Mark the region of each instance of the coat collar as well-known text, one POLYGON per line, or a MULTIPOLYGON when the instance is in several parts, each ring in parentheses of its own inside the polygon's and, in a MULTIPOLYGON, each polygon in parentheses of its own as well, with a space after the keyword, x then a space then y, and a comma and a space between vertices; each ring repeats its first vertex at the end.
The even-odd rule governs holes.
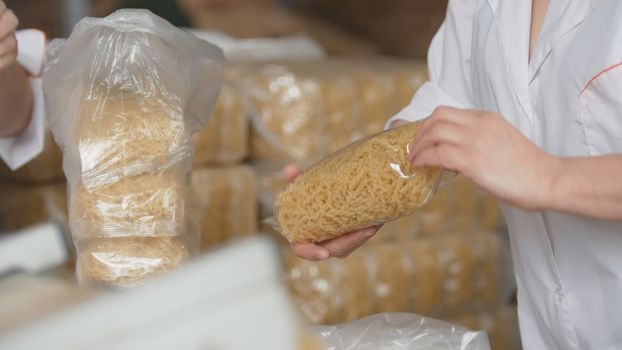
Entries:
POLYGON ((519 74, 528 79, 518 79, 523 82, 530 82, 553 49, 557 41, 578 26, 593 10, 599 0, 549 0, 549 7, 530 62, 528 57, 529 47, 529 38, 531 19, 531 0, 487 0, 493 11, 501 47, 509 69, 513 71, 514 75, 519 74))
POLYGON ((598 0, 549 0, 549 7, 530 62, 529 57, 529 42, 531 19, 531 0, 487 0, 492 10, 500 48, 507 72, 512 80, 520 102, 526 115, 531 116, 529 85, 553 49, 556 43, 565 35, 577 27, 593 10, 598 0))
POLYGON ((595 6, 595 0, 549 0, 550 2, 544 22, 529 65, 529 82, 533 79, 540 68, 553 49, 557 41, 577 27, 586 19, 593 10, 595 6))

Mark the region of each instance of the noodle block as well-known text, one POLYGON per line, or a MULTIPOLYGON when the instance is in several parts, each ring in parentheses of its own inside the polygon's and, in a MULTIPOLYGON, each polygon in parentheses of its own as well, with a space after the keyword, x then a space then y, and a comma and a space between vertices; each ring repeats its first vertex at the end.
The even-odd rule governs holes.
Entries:
POLYGON ((296 303, 307 320, 313 324, 332 324, 340 321, 339 317, 340 313, 341 304, 339 299, 340 295, 340 287, 333 261, 313 262, 299 258, 288 252, 283 256, 286 274, 285 279, 291 295, 295 303, 296 303))
POLYGON ((371 261, 368 255, 363 251, 356 251, 346 258, 338 261, 333 261, 334 265, 334 270, 337 275, 340 282, 338 290, 340 294, 340 304, 339 313, 337 316, 340 322, 356 320, 371 314, 377 309, 376 295, 373 292, 373 286, 378 283, 374 279, 374 274, 369 272, 375 267, 371 265, 376 261, 371 261))
POLYGON ((502 276, 501 238, 489 232, 456 232, 450 235, 430 237, 407 241, 379 244, 362 247, 346 258, 314 262, 295 257, 290 251, 286 251, 284 261, 285 279, 293 299, 303 314, 314 324, 325 324, 345 322, 373 314, 385 312, 411 312, 441 317, 482 310, 488 310, 501 303, 505 280, 502 276))
POLYGON ((248 139, 249 128, 244 101, 239 91, 231 84, 224 84, 214 112, 206 127, 194 135, 192 139, 195 146, 195 151, 194 165, 201 165, 212 164, 225 165, 232 164, 243 160, 248 155, 248 139))
POLYGON ((183 178, 170 172, 156 172, 156 173, 124 178, 118 181, 95 188, 88 189, 78 183, 70 198, 71 227, 74 237, 78 239, 95 237, 142 236, 172 236, 186 234, 189 211, 189 200, 183 178))
POLYGON ((178 237, 122 237, 118 238, 93 239, 80 250, 77 260, 77 278, 81 285, 98 286, 104 286, 112 288, 126 288, 143 284, 149 279, 156 275, 173 269, 189 258, 190 250, 186 244, 178 237))
POLYGON ((258 229, 258 207, 256 195, 257 187, 256 174, 250 166, 241 165, 231 167, 194 169, 192 177, 192 187, 201 233, 201 247, 205 249, 256 233, 258 229))
POLYGON ((99 91, 88 96, 83 100, 82 107, 75 134, 82 181, 86 187, 99 186, 104 182, 112 182, 122 177, 149 172, 153 169, 167 167, 191 155, 192 149, 190 138, 186 131, 181 107, 164 97, 139 95, 132 92, 114 91, 99 91))
POLYGON ((307 166, 357 140, 383 131, 387 119, 405 107, 410 101, 417 90, 427 79, 427 69, 425 64, 376 57, 362 59, 356 58, 282 62, 266 64, 245 65, 242 87, 250 98, 252 127, 250 145, 250 158, 255 162, 292 163, 307 166))
POLYGON ((408 278, 404 278, 409 275, 411 267, 406 254, 402 254, 401 248, 397 245, 381 245, 376 248, 368 251, 368 263, 375 279, 373 285, 375 296, 375 302, 376 312, 401 312, 408 309, 409 295, 409 291, 408 278))
POLYGON ((246 88, 249 92, 254 108, 252 116, 253 126, 250 143, 251 158, 255 160, 268 161, 291 160, 303 162, 309 159, 318 160, 325 154, 323 138, 322 133, 324 129, 323 125, 325 121, 322 112, 322 96, 317 79, 309 76, 295 74, 285 67, 279 66, 268 66, 258 70, 246 82, 246 88))
POLYGON ((304 174, 295 179, 276 199, 276 216, 282 232, 290 241, 305 242, 321 242, 349 232, 386 222, 409 214, 424 205, 434 192, 439 176, 439 170, 432 168, 417 168, 407 159, 408 145, 413 139, 420 123, 412 123, 401 127, 393 129, 355 143, 323 159, 304 174))

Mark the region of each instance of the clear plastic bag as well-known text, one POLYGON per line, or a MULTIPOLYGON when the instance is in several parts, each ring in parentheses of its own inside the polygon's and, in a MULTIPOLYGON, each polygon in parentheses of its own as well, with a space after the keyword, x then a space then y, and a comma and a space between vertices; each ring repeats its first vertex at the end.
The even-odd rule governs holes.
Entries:
POLYGON ((47 105, 50 128, 63 153, 63 167, 69 186, 69 223, 78 255, 77 274, 80 282, 119 287, 141 284, 148 277, 175 267, 198 248, 198 236, 192 220, 189 184, 193 153, 191 135, 207 123, 220 92, 223 56, 218 48, 183 31, 145 10, 120 10, 103 19, 86 18, 76 25, 72 34, 64 43, 58 41, 51 46, 48 64, 43 75, 43 87, 47 105))
POLYGON ((362 59, 347 57, 322 60, 288 61, 269 64, 232 65, 243 73, 238 78, 243 93, 248 97, 250 117, 252 125, 250 141, 250 159, 260 170, 260 200, 267 210, 272 211, 276 194, 286 186, 279 183, 281 176, 280 170, 287 164, 295 164, 302 168, 307 168, 329 154, 337 151, 351 143, 382 131, 388 118, 406 106, 416 91, 427 79, 427 69, 424 62, 400 61, 379 57, 362 59))
POLYGON ((409 147, 421 123, 415 122, 376 135, 356 142, 326 157, 292 182, 277 197, 275 205, 275 213, 280 231, 291 241, 300 242, 321 242, 351 232, 387 222, 410 214, 424 205, 431 198, 443 179, 441 170, 434 168, 418 168, 408 159, 409 147))
POLYGON ((361 350, 490 350, 490 346, 485 332, 471 331, 465 328, 414 314, 400 313, 387 313, 367 317, 350 323, 329 327, 316 327, 315 329, 326 345, 325 350, 348 350, 352 349, 361 350))
POLYGON ((515 305, 503 305, 492 310, 488 310, 480 312, 473 312, 451 317, 445 320, 455 323, 473 330, 483 330, 487 332, 490 343, 492 349, 513 350, 518 350, 522 348, 518 323, 517 309, 515 305))
POLYGON ((246 67, 242 86, 252 102, 251 120, 253 125, 250 146, 251 159, 256 162, 283 163, 294 163, 305 167, 361 138, 381 132, 387 119, 407 105, 417 89, 427 80, 427 70, 424 63, 402 62, 382 58, 366 59, 332 59, 323 60, 292 61, 275 64, 255 64, 246 67))

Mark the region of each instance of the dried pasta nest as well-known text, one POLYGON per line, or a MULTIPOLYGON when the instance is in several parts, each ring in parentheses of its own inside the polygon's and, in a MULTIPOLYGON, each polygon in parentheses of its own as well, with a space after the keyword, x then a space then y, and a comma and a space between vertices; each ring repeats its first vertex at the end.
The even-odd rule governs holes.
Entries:
POLYGON ((185 226, 189 210, 184 179, 169 172, 159 172, 153 174, 124 178, 118 181, 90 190, 79 184, 72 194, 70 208, 72 231, 75 238, 102 236, 106 237, 143 235, 154 236, 169 236, 185 234, 185 226))
POLYGON ((276 202, 276 213, 282 232, 290 241, 309 242, 319 242, 330 239, 345 233, 395 219, 409 214, 426 203, 437 186, 439 170, 434 168, 417 168, 407 159, 408 145, 413 139, 420 123, 412 123, 357 142, 325 158, 293 182, 282 192, 278 195, 276 202))
POLYGON ((78 257, 77 264, 77 275, 81 284, 94 285, 101 285, 114 288, 129 287, 143 283, 149 278, 173 269, 178 266, 190 256, 187 247, 180 239, 171 237, 124 237, 116 238, 97 239, 82 250, 78 257))
POLYGON ((160 168, 178 161, 191 153, 191 144, 185 130, 183 112, 178 105, 163 97, 153 96, 142 96, 125 92, 103 93, 86 98, 82 105, 75 132, 76 142, 82 180, 86 187, 99 186, 103 182, 112 182, 123 176, 139 174, 155 168, 160 168))

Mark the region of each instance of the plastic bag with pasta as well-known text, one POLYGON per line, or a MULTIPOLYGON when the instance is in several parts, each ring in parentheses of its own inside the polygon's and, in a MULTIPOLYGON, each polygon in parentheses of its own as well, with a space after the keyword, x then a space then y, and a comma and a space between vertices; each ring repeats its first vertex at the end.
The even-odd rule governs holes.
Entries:
POLYGON ((436 190, 441 180, 441 170, 434 168, 417 168, 408 159, 408 147, 421 123, 412 123, 407 125, 389 130, 354 143, 322 160, 287 186, 277 197, 275 205, 279 229, 290 241, 303 242, 319 242, 334 238, 342 234, 354 231, 393 220, 411 213, 425 204, 436 190))
POLYGON ((102 19, 86 18, 77 24, 67 41, 54 43, 49 54, 49 63, 43 75, 43 85, 51 131, 63 154, 63 167, 69 187, 69 224, 77 252, 77 278, 83 284, 121 288, 140 284, 151 277, 176 267, 199 248, 196 229, 191 211, 190 174, 193 158, 192 134, 206 124, 218 97, 221 84, 222 53, 219 49, 177 28, 145 10, 122 10, 102 19))

